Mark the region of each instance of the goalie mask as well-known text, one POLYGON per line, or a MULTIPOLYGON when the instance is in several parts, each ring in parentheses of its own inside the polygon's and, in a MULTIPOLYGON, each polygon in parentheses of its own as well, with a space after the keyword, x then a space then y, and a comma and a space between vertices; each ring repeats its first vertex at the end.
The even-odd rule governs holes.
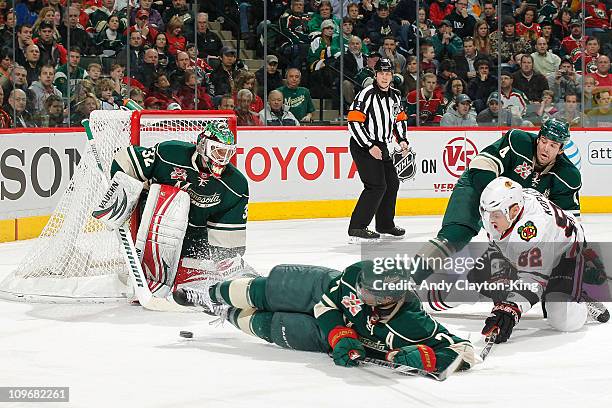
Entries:
POLYGON ((494 225, 503 225, 507 223, 506 230, 514 223, 524 205, 524 199, 521 185, 511 179, 504 177, 498 177, 489 183, 482 193, 480 199, 480 204, 479 209, 484 228, 491 237, 495 239, 499 239, 505 231, 499 231, 495 229, 494 225), (515 204, 519 206, 519 210, 513 218, 511 215, 511 209, 515 204))
POLYGON ((236 151, 236 147, 234 134, 225 123, 221 123, 210 122, 206 126, 203 132, 198 135, 196 150, 202 158, 203 162, 207 165, 214 177, 219 178, 226 166, 230 161, 236 151))

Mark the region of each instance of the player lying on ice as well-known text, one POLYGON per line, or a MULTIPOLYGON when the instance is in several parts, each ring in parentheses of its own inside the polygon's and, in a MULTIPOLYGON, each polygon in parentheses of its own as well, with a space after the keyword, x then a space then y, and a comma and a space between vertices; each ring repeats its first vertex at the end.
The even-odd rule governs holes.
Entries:
POLYGON ((135 203, 141 198, 145 203, 137 235, 136 246, 149 287, 154 296, 172 299, 171 291, 179 285, 186 284, 205 278, 221 279, 228 276, 244 273, 246 269, 241 257, 246 250, 246 229, 248 194, 248 183, 242 173, 229 162, 236 150, 235 136, 223 122, 209 122, 194 144, 175 140, 162 142, 151 147, 132 146, 120 149, 116 154, 111 168, 112 181, 128 193, 121 211, 113 208, 94 212, 95 216, 112 228, 120 227, 129 216, 135 203), (142 199, 140 194, 143 184, 148 193, 142 199))
POLYGON ((495 294, 496 301, 490 316, 486 320, 482 333, 488 335, 498 329, 496 343, 507 341, 522 315, 537 303, 544 300, 548 324, 560 331, 574 331, 583 327, 588 317, 605 323, 609 318, 609 313, 601 302, 585 301, 582 279, 585 265, 584 254, 586 243, 582 226, 572 214, 563 210, 540 193, 532 189, 523 189, 520 184, 505 177, 499 177, 489 183, 481 194, 479 207, 483 225, 493 246, 516 272, 519 285, 512 286, 519 288, 495 294))
POLYGON ((205 311, 224 310, 221 315, 240 330, 285 348, 330 353, 336 365, 355 366, 367 356, 432 372, 441 372, 458 358, 462 359, 459 369, 468 369, 475 363, 472 343, 454 335, 424 311, 418 298, 410 291, 392 289, 387 284, 408 281, 408 273, 403 270, 375 270, 373 261, 362 261, 348 267, 342 272, 324 267, 304 265, 278 265, 271 270, 268 277, 241 278, 224 281, 211 286, 203 285, 200 289, 180 288, 174 294, 175 302, 188 306, 203 307, 205 311))

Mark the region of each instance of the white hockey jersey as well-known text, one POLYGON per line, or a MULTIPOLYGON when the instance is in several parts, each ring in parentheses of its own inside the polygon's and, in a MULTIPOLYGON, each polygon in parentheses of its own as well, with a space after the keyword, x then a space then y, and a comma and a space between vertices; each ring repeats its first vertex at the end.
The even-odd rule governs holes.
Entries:
POLYGON ((536 190, 530 189, 523 189, 525 204, 514 225, 500 237, 490 240, 504 256, 518 271, 518 280, 510 289, 510 293, 507 300, 518 304, 523 313, 540 300, 554 269, 562 268, 564 276, 568 276, 568 280, 581 279, 582 270, 584 266, 582 251, 586 245, 583 228, 573 215, 562 210, 536 190))

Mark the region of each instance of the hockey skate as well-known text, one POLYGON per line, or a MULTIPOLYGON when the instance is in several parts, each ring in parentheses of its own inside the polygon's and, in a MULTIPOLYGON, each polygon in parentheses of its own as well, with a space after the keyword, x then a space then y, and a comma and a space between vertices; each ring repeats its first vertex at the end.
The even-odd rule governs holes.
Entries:
POLYGON ((348 233, 349 235, 349 243, 354 244, 354 243, 377 242, 380 240, 380 234, 371 230, 367 228, 361 229, 349 229, 348 233))
POLYGON ((606 307, 603 303, 597 301, 591 298, 583 292, 581 300, 583 302, 586 304, 589 318, 589 320, 598 322, 602 323, 606 323, 610 318, 610 314, 606 307))
POLYGON ((393 228, 387 229, 377 229, 377 233, 379 233, 380 234, 382 238, 387 239, 400 240, 404 238, 405 234, 405 229, 395 226, 393 228))
POLYGON ((213 302, 208 291, 211 285, 203 285, 199 288, 187 287, 178 288, 172 295, 175 302, 182 306, 196 308, 212 316, 219 316, 226 307, 225 305, 213 302))

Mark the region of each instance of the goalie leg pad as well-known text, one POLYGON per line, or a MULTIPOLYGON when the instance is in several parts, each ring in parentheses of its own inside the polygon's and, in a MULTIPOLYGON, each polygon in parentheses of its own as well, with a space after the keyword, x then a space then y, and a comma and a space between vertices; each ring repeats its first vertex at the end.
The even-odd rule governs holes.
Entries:
POLYGON ((153 184, 151 186, 137 235, 136 246, 151 292, 160 297, 166 297, 171 291, 179 264, 183 241, 187 227, 190 202, 189 195, 178 188, 168 185, 153 184))
POLYGON ((587 320, 588 312, 586 304, 574 302, 569 295, 562 293, 555 292, 546 294, 546 300, 547 322, 556 330, 563 332, 570 332, 578 330, 583 327, 587 320))
POLYGON ((115 230, 125 223, 132 213, 134 208, 137 203, 143 188, 142 182, 118 170, 110 181, 110 184, 100 203, 92 213, 92 216, 100 221, 110 229, 115 230))

